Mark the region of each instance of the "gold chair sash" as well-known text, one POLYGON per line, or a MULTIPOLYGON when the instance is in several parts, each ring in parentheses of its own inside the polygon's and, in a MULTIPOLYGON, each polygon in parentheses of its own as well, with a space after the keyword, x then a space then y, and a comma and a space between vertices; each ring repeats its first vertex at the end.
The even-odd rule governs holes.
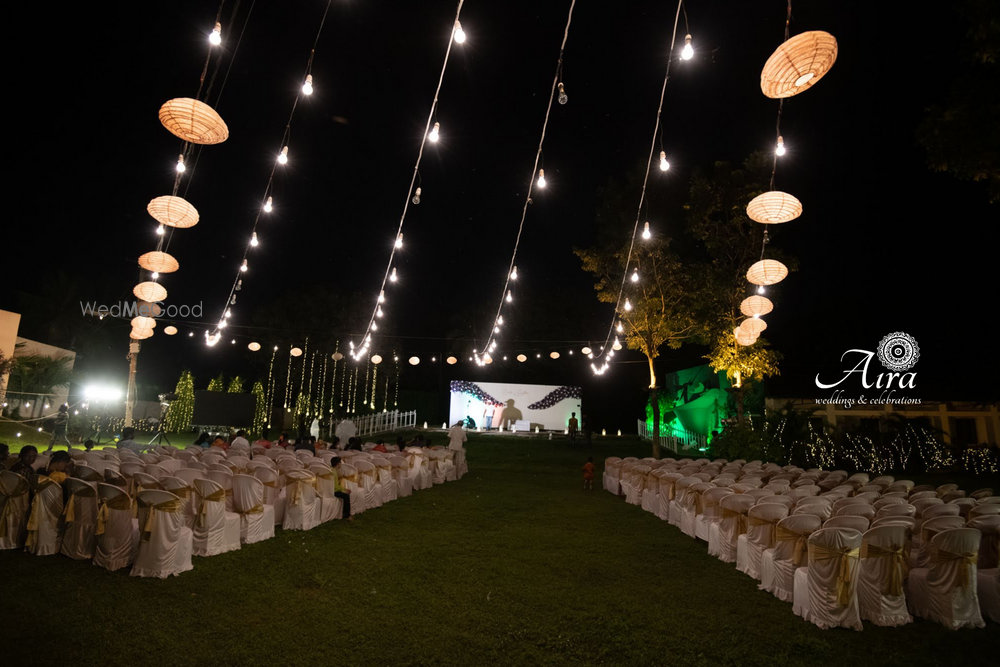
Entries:
POLYGON ((196 494, 200 500, 197 516, 198 521, 200 526, 204 527, 207 516, 209 502, 215 502, 224 501, 226 497, 225 489, 221 488, 203 497, 196 489, 196 494))
POLYGON ((75 509, 75 501, 77 496, 84 497, 96 497, 96 490, 90 487, 83 487, 71 494, 64 508, 63 512, 64 522, 67 523, 74 523, 76 518, 75 509))
POLYGON ((18 481, 13 490, 8 491, 0 479, 0 494, 6 499, 0 512, 0 538, 6 538, 8 530, 8 518, 14 513, 14 499, 28 493, 29 489, 29 485, 26 479, 19 477, 18 481))
POLYGON ((290 489, 291 493, 291 497, 288 505, 293 507, 301 503, 302 497, 302 485, 305 484, 316 486, 316 477, 313 476, 307 479, 293 479, 286 488, 290 489))
POLYGON ((848 605, 853 594, 851 561, 859 559, 860 553, 860 548, 830 548, 815 544, 809 544, 808 551, 810 562, 815 562, 834 559, 840 559, 837 581, 837 597, 838 605, 842 607, 848 605))
POLYGON ((145 502, 140 498, 137 503, 142 507, 148 508, 146 519, 143 528, 141 538, 141 542, 148 542, 155 524, 156 513, 160 512, 175 513, 181 510, 182 504, 180 499, 173 499, 157 504, 149 503, 145 502))
POLYGON ((262 481, 262 482, 265 487, 273 488, 277 488, 278 486, 277 480, 273 481, 262 481))
POLYGON ((775 538, 775 542, 794 542, 792 562, 795 566, 799 566, 802 562, 802 557, 806 552, 806 546, 809 533, 805 533, 799 534, 780 525, 776 525, 775 538))
POLYGON ((28 532, 26 540, 26 546, 33 546, 37 541, 37 535, 39 528, 39 505, 42 501, 41 493, 44 488, 56 483, 46 476, 40 474, 38 477, 38 483, 35 495, 32 501, 30 512, 26 528, 28 532))
POLYGON ((961 553, 952 552, 941 549, 932 544, 932 550, 930 556, 930 564, 942 564, 953 561, 959 561, 959 587, 964 590, 968 587, 970 580, 969 574, 971 568, 977 564, 978 558, 978 552, 974 551, 961 553))
POLYGON ((776 540, 776 530, 777 520, 770 520, 757 516, 748 516, 748 526, 757 527, 769 526, 767 544, 773 544, 776 540))
POLYGON ((183 500, 189 499, 192 491, 191 487, 186 486, 175 489, 165 489, 168 491, 176 495, 183 500))
POLYGON ((909 567, 905 552, 905 547, 893 545, 889 547, 882 547, 865 542, 862 547, 861 558, 890 558, 892 569, 888 583, 883 592, 890 595, 898 596, 903 594, 903 582, 909 567))
POLYGON ((235 512, 242 515, 257 514, 263 513, 264 509, 263 503, 258 503, 258 504, 244 511, 238 510, 240 509, 235 509, 235 512))
POLYGON ((106 524, 110 517, 110 509, 121 510, 133 510, 134 512, 135 507, 130 496, 126 494, 122 494, 109 499, 101 498, 97 516, 97 525, 95 531, 95 535, 101 535, 105 533, 106 529, 106 524))
POLYGON ((736 525, 737 529, 736 536, 747 533, 747 522, 748 518, 747 515, 739 511, 723 508, 722 513, 723 518, 736 518, 736 525))

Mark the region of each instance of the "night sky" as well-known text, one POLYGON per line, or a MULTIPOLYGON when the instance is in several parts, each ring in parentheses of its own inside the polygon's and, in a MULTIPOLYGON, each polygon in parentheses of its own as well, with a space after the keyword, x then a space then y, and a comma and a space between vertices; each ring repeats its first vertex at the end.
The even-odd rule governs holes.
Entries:
MULTIPOLYGON (((996 315, 997 215, 981 187, 928 171, 913 132, 926 106, 942 100, 958 66, 965 27, 947 6, 825 1, 795 3, 791 31, 827 30, 839 40, 839 57, 832 71, 810 91, 786 101, 781 129, 789 152, 780 162, 776 185, 803 201, 804 216, 776 231, 773 242, 799 259, 800 269, 770 292, 776 306, 765 335, 786 358, 769 391, 778 396, 820 396, 812 380, 818 371, 835 373, 845 349, 874 347, 887 332, 906 331, 922 347, 916 395, 929 399, 995 400, 996 361, 988 350, 996 315)), ((150 392, 170 388, 183 367, 194 369, 200 386, 219 371, 257 376, 263 367, 245 348, 250 339, 269 347, 277 335, 250 328, 256 311, 304 288, 374 299, 395 231, 454 16, 454 1, 334 0, 312 67, 317 93, 301 102, 291 128, 290 161, 274 183, 275 213, 257 229, 262 244, 253 254, 231 327, 217 348, 205 347, 202 332, 219 315, 239 263, 325 3, 321 0, 241 2, 237 24, 254 8, 219 99, 236 35, 227 33, 227 55, 210 99, 231 129, 228 142, 202 149, 186 196, 201 212, 201 224, 176 234, 170 246, 182 269, 163 280, 173 304, 204 303, 205 321, 180 323, 181 335, 143 342, 139 384, 150 392)), ((5 221, 2 309, 22 310, 23 294, 40 294, 46 275, 64 271, 85 300, 124 300, 137 280, 136 257, 155 248, 154 223, 144 211, 148 200, 170 192, 180 142, 161 127, 156 114, 164 100, 195 94, 217 3, 203 1, 119 3, 105 15, 40 17, 46 67, 27 67, 12 81, 32 102, 22 108, 29 145, 18 160, 20 212, 5 221)), ((571 249, 593 245, 600 188, 646 161, 676 5, 670 2, 579 0, 570 32, 563 74, 570 104, 554 106, 543 158, 549 187, 530 206, 518 258, 519 289, 506 326, 505 350, 562 350, 560 361, 406 369, 404 387, 447 391, 448 379, 583 384, 585 404, 611 429, 641 414, 646 368, 637 352, 618 356, 610 372, 598 379, 570 348, 603 339, 612 312, 599 302, 571 249)), ((429 146, 421 168, 423 199, 408 215, 404 248, 385 312, 397 337, 374 346, 428 357, 483 341, 502 288, 543 119, 569 2, 467 1, 461 18, 469 40, 453 50, 438 109, 442 140, 429 146)), ((722 159, 738 164, 753 150, 771 150, 777 103, 759 92, 760 67, 782 39, 785 3, 692 0, 686 8, 697 57, 674 63, 664 109, 664 139, 672 170, 652 175, 649 218, 657 233, 682 236, 684 223, 667 202, 684 200, 692 172, 722 159)), ((125 385, 128 322, 104 320, 108 346, 80 362, 96 377, 125 385)), ((661 358, 660 373, 701 364, 703 348, 688 345, 661 358)), ((28 317, 21 334, 43 339, 44 322, 28 317)), ((331 318, 328 332, 358 334, 331 318)))

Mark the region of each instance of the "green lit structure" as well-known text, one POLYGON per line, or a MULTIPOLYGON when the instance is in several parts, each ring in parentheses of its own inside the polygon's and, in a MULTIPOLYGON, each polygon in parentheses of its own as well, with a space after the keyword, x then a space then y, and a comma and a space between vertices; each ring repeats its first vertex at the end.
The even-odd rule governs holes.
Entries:
MULTIPOLYGON (((660 436, 664 438, 679 438, 686 441, 702 441, 706 445, 711 442, 713 432, 721 432, 724 422, 734 411, 730 408, 729 381, 724 372, 715 372, 708 364, 678 371, 662 376, 658 397, 660 404, 660 436)), ((648 401, 646 409, 646 431, 651 434, 653 427, 653 405, 648 401)))

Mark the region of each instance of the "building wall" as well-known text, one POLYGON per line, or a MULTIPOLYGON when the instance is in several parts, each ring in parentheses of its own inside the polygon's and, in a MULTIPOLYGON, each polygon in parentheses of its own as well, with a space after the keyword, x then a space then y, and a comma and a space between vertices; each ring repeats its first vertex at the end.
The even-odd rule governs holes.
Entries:
MULTIPOLYGON (((74 369, 76 353, 70 350, 20 337, 16 337, 16 349, 13 356, 18 357, 33 355, 61 358, 66 358, 70 370, 74 369)), ((32 405, 29 411, 21 411, 22 418, 29 417, 37 417, 53 415, 57 412, 58 406, 64 403, 68 403, 69 386, 54 389, 53 395, 42 397, 25 397, 26 400, 30 400, 32 405), (46 403, 50 406, 48 410, 43 407, 46 403)))
MULTIPOLYGON (((9 359, 13 358, 20 318, 20 314, 4 310, 0 310, 0 351, 5 359, 9 359)), ((0 376, 0 403, 3 400, 7 384, 7 373, 0 376)))

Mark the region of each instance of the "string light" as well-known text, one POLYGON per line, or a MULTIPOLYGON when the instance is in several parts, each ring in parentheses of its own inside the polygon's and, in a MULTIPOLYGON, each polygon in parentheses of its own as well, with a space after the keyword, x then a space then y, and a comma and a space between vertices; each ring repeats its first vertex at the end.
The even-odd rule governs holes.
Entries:
POLYGON ((376 311, 376 317, 382 317, 382 310, 380 306, 379 306, 376 311))
POLYGON ((254 233, 253 231, 250 243, 251 246, 256 247, 259 245, 259 242, 255 231, 254 233))
POLYGON ((287 145, 282 148, 277 159, 277 162, 282 165, 287 164, 288 160, 288 147, 287 145))
POLYGON ((622 322, 619 320, 616 327, 616 331, 620 334, 624 332, 624 328, 622 322))
POLYGON ((544 173, 544 169, 539 169, 538 175, 537 184, 539 188, 545 188, 547 183, 545 177, 544 173))
POLYGON ((305 81, 302 87, 302 93, 306 95, 312 95, 314 91, 313 84, 313 78, 311 74, 307 74, 305 81))
POLYGON ((636 267, 631 277, 631 281, 636 284, 639 280, 639 277, 638 268, 636 267))
POLYGON ((651 234, 648 220, 644 225, 644 229, 642 233, 642 237, 644 240, 648 240, 651 238, 651 234))
POLYGON ((263 211, 268 213, 273 210, 273 199, 270 195, 267 199, 263 208, 263 211))
POLYGON ((400 232, 397 237, 395 242, 395 246, 398 250, 399 249, 403 247, 403 233, 400 232))
POLYGON ((421 201, 421 195, 422 191, 421 187, 417 187, 414 194, 412 198, 412 203, 415 205, 419 205, 421 201))
POLYGON ((508 290, 506 298, 506 301, 509 303, 513 301, 511 291, 508 290))
POLYGON ((784 147, 783 137, 778 136, 775 150, 775 154, 778 156, 783 156, 786 152, 785 145, 784 147))
POLYGON ((510 279, 512 280, 516 280, 517 278, 517 268, 518 267, 514 266, 510 274, 510 279))
POLYGON ((216 46, 220 45, 222 41, 221 32, 221 24, 217 21, 212 31, 209 36, 209 41, 211 45, 216 46))
POLYGON ((175 168, 177 173, 184 173, 186 170, 183 154, 180 154, 175 168))
POLYGON ((394 267, 389 278, 390 282, 396 282, 397 280, 397 275, 396 268, 394 267))
POLYGON ((159 273, 154 271, 151 275, 151 276, 153 280, 157 280, 159 277, 159 273))
POLYGON ((682 60, 690 60, 693 58, 694 52, 691 42, 692 37, 689 33, 685 37, 685 44, 682 50, 681 55, 682 60))
POLYGON ((632 310, 632 306, 628 298, 626 298, 625 301, 624 306, 624 310, 626 311, 630 311, 632 310))
POLYGON ((667 161, 665 151, 660 151, 660 159, 659 166, 660 170, 665 172, 669 170, 670 166, 669 162, 667 161))
POLYGON ((231 317, 231 310, 227 308, 224 314, 224 317, 227 318, 231 317))
POLYGON ((463 44, 466 40, 466 34, 462 27, 460 22, 456 19, 455 25, 454 38, 456 43, 463 44))
POLYGON ((763 285, 759 285, 761 286, 758 286, 757 291, 758 294, 763 295, 765 292, 765 288, 763 285))
POLYGON ((248 264, 247 259, 244 259, 240 269, 242 272, 246 272, 248 269, 248 264))
MULTIPOLYGON (((384 294, 384 289, 382 292, 381 290, 378 299, 378 303, 384 303, 385 299, 384 294)), ((379 308, 380 312, 381 308, 379 308)))
POLYGON ((440 122, 435 122, 431 131, 429 135, 428 134, 428 139, 432 142, 437 142, 439 139, 440 122))
POLYGON ((164 227, 162 224, 158 226, 156 230, 156 234, 161 236, 164 235, 165 231, 164 227))
POLYGON ((568 96, 565 91, 564 85, 561 81, 558 85, 558 100, 559 104, 563 105, 567 104, 568 100, 568 96))

